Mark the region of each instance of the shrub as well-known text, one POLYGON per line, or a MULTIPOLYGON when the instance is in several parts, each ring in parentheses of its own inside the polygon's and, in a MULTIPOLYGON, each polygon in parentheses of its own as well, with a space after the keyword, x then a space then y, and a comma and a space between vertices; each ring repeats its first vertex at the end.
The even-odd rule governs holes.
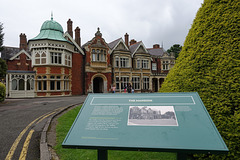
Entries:
POLYGON ((4 101, 6 94, 6 88, 4 84, 0 82, 0 102, 4 101))
POLYGON ((194 91, 198 92, 214 122, 230 151, 227 155, 216 155, 197 157, 200 159, 240 159, 240 149, 239 145, 240 139, 240 111, 239 107, 240 101, 240 55, 239 51, 240 47, 240 19, 239 15, 240 5, 240 0, 205 0, 198 12, 190 29, 175 65, 171 70, 166 79, 160 91, 163 92, 185 92, 194 91))

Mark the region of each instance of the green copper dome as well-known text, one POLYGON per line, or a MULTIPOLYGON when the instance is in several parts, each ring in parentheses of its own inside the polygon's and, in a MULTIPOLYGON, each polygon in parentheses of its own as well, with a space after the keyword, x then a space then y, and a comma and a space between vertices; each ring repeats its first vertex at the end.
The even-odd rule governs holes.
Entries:
POLYGON ((59 41, 63 41, 71 43, 66 39, 64 38, 63 33, 64 33, 63 30, 62 26, 57 22, 53 20, 53 18, 50 19, 52 20, 47 20, 43 23, 41 27, 40 32, 35 38, 31 39, 30 38, 30 42, 32 40, 42 40, 46 39, 59 41))
POLYGON ((63 30, 62 26, 57 22, 52 19, 53 20, 48 20, 43 23, 41 28, 40 32, 43 30, 51 30, 58 31, 62 33, 64 33, 63 30))

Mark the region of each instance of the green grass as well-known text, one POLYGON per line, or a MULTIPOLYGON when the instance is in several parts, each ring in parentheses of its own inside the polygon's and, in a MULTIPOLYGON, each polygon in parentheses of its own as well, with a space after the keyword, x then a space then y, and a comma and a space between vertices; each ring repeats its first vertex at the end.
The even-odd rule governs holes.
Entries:
MULTIPOLYGON (((69 111, 62 116, 58 119, 58 123, 56 127, 57 141, 57 145, 53 148, 57 151, 56 152, 61 160, 97 160, 97 150, 77 149, 62 148, 62 146, 61 145, 70 128, 78 113, 81 107, 82 106, 79 106, 69 111)), ((163 160, 176 160, 176 154, 174 153, 154 152, 148 152, 128 151, 117 151, 109 150, 108 153, 108 159, 111 160, 163 160)))

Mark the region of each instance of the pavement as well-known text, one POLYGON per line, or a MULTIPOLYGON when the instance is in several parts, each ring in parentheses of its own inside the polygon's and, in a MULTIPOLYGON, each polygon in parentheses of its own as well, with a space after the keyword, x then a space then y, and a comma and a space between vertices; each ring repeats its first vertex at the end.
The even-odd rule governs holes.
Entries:
POLYGON ((80 103, 72 104, 65 107, 49 117, 41 133, 40 146, 40 160, 59 160, 59 158, 53 148, 56 144, 56 132, 57 118, 59 117, 66 112, 78 106, 79 105, 85 103, 83 102, 80 103))
POLYGON ((56 144, 56 125, 57 117, 58 117, 70 109, 72 109, 80 104, 73 104, 68 106, 67 106, 50 117, 48 119, 41 133, 40 146, 40 160, 50 160, 52 159, 57 160, 59 159, 57 155, 53 149, 53 145, 54 147, 56 144))
POLYGON ((61 113, 65 112, 69 109, 71 109, 77 105, 84 103, 86 95, 81 96, 77 96, 55 97, 35 98, 21 99, 6 99, 4 102, 0 103, 0 123, 1 121, 0 130, 0 159, 39 159, 39 157, 42 159, 51 159, 52 153, 50 152, 54 142, 56 136, 53 134, 55 130, 49 132, 50 127, 54 126, 54 122, 61 113))

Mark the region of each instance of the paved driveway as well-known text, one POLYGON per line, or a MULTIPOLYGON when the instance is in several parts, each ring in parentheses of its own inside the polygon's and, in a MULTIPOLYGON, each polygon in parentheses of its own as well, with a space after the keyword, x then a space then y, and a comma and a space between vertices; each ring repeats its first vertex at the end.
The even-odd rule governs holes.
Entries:
POLYGON ((83 103, 86 97, 87 96, 73 96, 69 97, 59 97, 43 98, 21 99, 7 99, 4 103, 0 103, 0 160, 9 159, 30 159, 32 160, 39 159, 40 156, 39 149, 40 134, 48 117, 56 112, 57 110, 70 105, 83 103))

